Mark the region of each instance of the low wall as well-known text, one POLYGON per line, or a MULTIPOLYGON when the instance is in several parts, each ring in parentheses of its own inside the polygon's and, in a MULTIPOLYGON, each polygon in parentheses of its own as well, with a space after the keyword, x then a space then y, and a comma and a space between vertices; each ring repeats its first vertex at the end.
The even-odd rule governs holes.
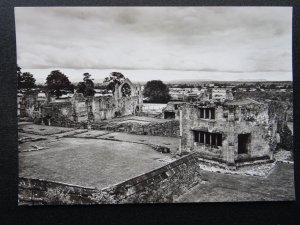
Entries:
POLYGON ((173 200, 201 181, 198 164, 196 158, 198 153, 192 153, 169 164, 152 171, 113 186, 100 190, 93 188, 89 188, 54 182, 36 179, 23 178, 19 178, 19 205, 61 204, 105 204, 128 203, 142 203, 173 202, 173 200))
POLYGON ((143 106, 142 112, 146 113, 147 114, 158 114, 162 113, 163 108, 164 108, 168 105, 164 103, 159 104, 161 103, 154 104, 156 103, 144 103, 143 106))
POLYGON ((121 123, 106 123, 104 126, 103 123, 93 123, 92 125, 92 129, 98 130, 102 130, 104 129, 116 132, 124 132, 133 134, 144 135, 162 136, 173 137, 179 137, 179 121, 177 120, 170 120, 172 121, 158 122, 152 122, 147 124, 143 124, 131 122, 126 123, 126 122, 119 124, 121 123))
POLYGON ((89 198, 96 190, 96 189, 67 184, 58 182, 54 182, 40 179, 22 178, 19 178, 18 191, 19 201, 19 205, 40 205, 55 204, 53 205, 60 204, 91 204, 94 202, 89 198))

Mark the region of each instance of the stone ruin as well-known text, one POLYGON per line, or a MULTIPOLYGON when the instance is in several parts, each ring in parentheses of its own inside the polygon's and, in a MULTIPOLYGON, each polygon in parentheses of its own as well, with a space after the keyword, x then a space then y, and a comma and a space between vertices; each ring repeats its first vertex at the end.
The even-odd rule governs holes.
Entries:
POLYGON ((142 112, 143 99, 141 87, 133 84, 129 79, 125 79, 120 85, 116 84, 114 91, 112 95, 95 96, 91 97, 85 97, 80 93, 75 93, 71 98, 63 100, 64 101, 53 100, 48 96, 41 100, 39 100, 37 93, 33 94, 20 96, 18 99, 18 113, 19 117, 27 117, 35 122, 47 125, 64 126, 73 126, 77 124, 84 123, 98 122, 117 117, 131 115, 138 115, 142 112), (126 88, 126 93, 122 90, 126 88))
POLYGON ((184 102, 168 102, 166 107, 162 110, 162 118, 165 119, 174 119, 179 120, 179 110, 180 106, 184 104, 184 102))
POLYGON ((273 152, 276 146, 277 120, 269 118, 268 111, 268 105, 249 99, 245 99, 238 101, 234 100, 230 101, 226 101, 223 103, 210 101, 194 103, 187 103, 180 108, 180 120, 181 151, 186 152, 194 151, 199 153, 200 158, 206 161, 211 161, 231 169, 235 169, 241 166, 249 164, 258 163, 269 162, 273 160, 273 152))

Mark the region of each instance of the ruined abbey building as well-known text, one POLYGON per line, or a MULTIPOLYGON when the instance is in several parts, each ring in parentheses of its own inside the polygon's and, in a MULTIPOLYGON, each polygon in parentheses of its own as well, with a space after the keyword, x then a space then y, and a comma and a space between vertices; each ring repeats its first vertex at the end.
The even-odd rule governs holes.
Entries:
POLYGON ((269 162, 273 160, 273 152, 276 146, 276 139, 277 125, 276 120, 268 117, 268 105, 251 99, 245 99, 243 100, 234 100, 222 102, 214 102, 210 101, 194 103, 186 103, 181 109, 180 117, 181 151, 194 151, 199 153, 200 159, 207 161, 215 162, 230 169, 235 169, 241 166, 249 164, 269 162))
POLYGON ((40 94, 33 94, 18 97, 18 111, 19 117, 27 117, 31 120, 33 120, 37 123, 48 125, 72 127, 93 122, 97 122, 122 116, 133 115, 138 115, 142 109, 143 99, 141 87, 132 83, 129 79, 124 79, 120 85, 116 84, 113 93, 90 97, 85 97, 80 93, 76 93, 70 98, 59 100, 54 99, 49 96, 40 99, 40 94))

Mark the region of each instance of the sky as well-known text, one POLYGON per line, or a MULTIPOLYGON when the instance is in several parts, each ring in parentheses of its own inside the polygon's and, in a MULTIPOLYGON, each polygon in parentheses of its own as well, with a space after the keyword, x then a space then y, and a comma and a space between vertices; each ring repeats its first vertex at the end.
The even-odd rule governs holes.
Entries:
POLYGON ((44 83, 47 76, 52 70, 58 69, 67 75, 72 82, 78 82, 82 80, 84 72, 89 72, 96 81, 100 81, 114 71, 120 72, 133 81, 144 81, 158 79, 165 81, 172 80, 197 79, 202 80, 239 80, 243 79, 292 80, 292 7, 286 7, 25 7, 15 7, 17 51, 17 61, 23 72, 31 72, 39 83, 44 83))

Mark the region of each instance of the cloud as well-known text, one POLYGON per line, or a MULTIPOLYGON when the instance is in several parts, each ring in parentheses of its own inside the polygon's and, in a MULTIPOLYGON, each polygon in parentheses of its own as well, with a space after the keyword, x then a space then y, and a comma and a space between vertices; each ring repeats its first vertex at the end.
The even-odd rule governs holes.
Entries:
POLYGON ((16 20, 17 50, 18 64, 23 68, 41 69, 54 68, 95 69, 137 69, 198 71, 265 72, 269 71, 288 72, 292 70, 291 45, 292 9, 287 7, 147 7, 76 7, 72 8, 62 7, 27 8, 27 7, 15 9, 16 20))

